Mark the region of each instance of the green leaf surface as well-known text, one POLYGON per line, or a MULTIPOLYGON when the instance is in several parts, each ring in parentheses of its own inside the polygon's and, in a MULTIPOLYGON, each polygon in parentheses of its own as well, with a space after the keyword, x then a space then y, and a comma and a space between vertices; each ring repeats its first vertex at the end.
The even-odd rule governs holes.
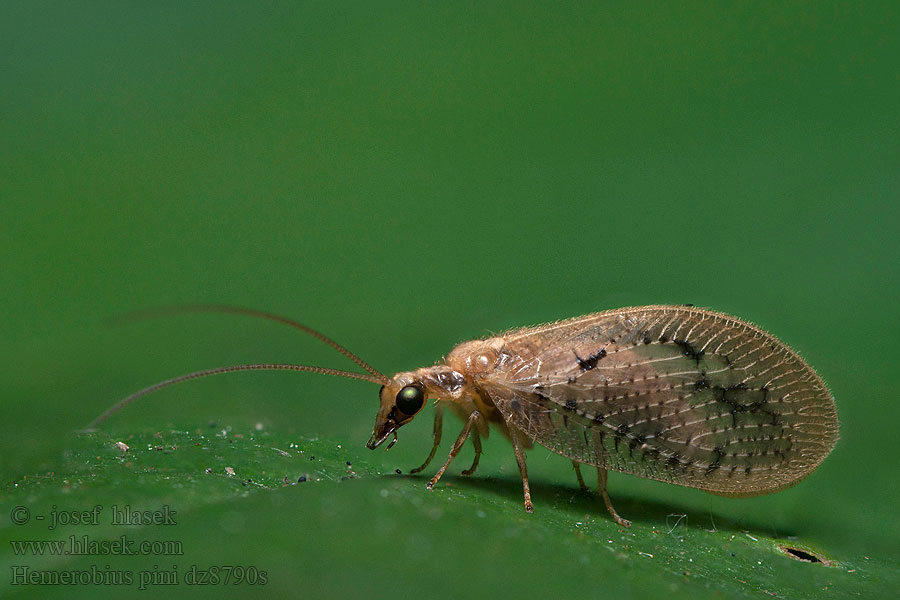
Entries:
MULTIPOLYGON (((669 598, 733 597, 865 597, 898 585, 896 565, 878 556, 866 556, 816 544, 800 536, 775 537, 715 515, 714 528, 660 500, 619 498, 617 509, 635 522, 629 530, 610 520, 598 498, 578 490, 571 472, 564 483, 533 480, 535 514, 523 512, 520 480, 512 473, 445 477, 431 493, 424 488, 426 477, 395 473, 340 441, 302 438, 264 429, 241 431, 208 427, 195 430, 140 431, 117 437, 104 433, 74 434, 51 472, 24 474, 6 485, 2 509, 28 508, 28 523, 3 527, 4 563, 1 570, 15 575, 4 583, 4 595, 42 596, 47 587, 23 584, 28 579, 75 571, 77 577, 132 577, 121 589, 166 593, 218 595, 225 589, 238 593, 288 595, 298 590, 316 597, 410 597, 427 592, 428 596, 454 598, 484 593, 486 585, 513 594, 583 595, 586 586, 605 596, 666 593, 669 598), (132 541, 123 546, 135 551, 144 542, 156 543, 147 550, 177 554, 140 556, 70 555, 71 550, 89 551, 123 536, 132 541), (121 524, 135 514, 169 516, 171 524, 121 524), (42 556, 27 541, 63 540, 63 555, 45 547, 42 556), (822 562, 802 562, 786 555, 785 546, 817 556, 822 562)), ((96 593, 96 585, 67 586, 67 597, 87 597, 96 593)))

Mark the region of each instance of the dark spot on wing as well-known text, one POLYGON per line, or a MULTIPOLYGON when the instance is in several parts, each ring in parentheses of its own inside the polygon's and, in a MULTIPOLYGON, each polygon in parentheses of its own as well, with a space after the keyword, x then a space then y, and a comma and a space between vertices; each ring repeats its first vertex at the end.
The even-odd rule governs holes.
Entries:
POLYGON ((618 448, 620 440, 627 435, 630 429, 628 425, 623 423, 623 424, 618 425, 614 433, 614 445, 615 451, 618 451, 618 448))
POLYGON ((583 372, 588 371, 596 367, 599 360, 607 355, 605 348, 601 348, 585 359, 580 358, 576 353, 576 358, 578 365, 583 372))
POLYGON ((673 452, 666 461, 668 465, 673 466, 677 466, 680 462, 680 454, 677 452, 673 452))
POLYGON ((733 426, 737 428, 737 415, 741 413, 761 413, 770 416, 773 425, 777 423, 777 414, 766 407, 768 400, 768 391, 765 386, 753 389, 748 388, 745 384, 740 383, 729 387, 716 386, 711 389, 715 399, 720 402, 729 406, 733 421, 733 426), (747 401, 754 398, 752 402, 747 401))
POLYGON ((708 465, 706 469, 707 474, 711 473, 720 467, 721 460, 725 455, 724 451, 722 447, 717 446, 713 448, 713 453, 715 454, 715 458, 713 462, 708 465))
POLYGON ((704 350, 700 349, 697 349, 686 340, 672 339, 673 343, 679 346, 684 356, 688 357, 693 360, 699 365, 700 360, 704 354, 704 350))

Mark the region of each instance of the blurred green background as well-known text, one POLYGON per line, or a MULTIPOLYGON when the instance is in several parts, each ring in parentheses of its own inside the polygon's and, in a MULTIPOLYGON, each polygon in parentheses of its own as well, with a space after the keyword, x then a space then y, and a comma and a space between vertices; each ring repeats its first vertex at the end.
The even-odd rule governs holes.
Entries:
MULTIPOLYGON (((101 533, 84 526, 58 533, 10 522, 10 508, 80 510, 126 502, 149 509, 168 503, 182 515, 175 533, 139 528, 134 535, 183 539, 182 573, 192 564, 243 564, 268 569, 268 586, 231 586, 227 594, 324 597, 483 596, 496 593, 696 597, 890 596, 900 583, 897 399, 900 191, 900 10, 894 2, 597 3, 561 6, 542 3, 47 3, 6 1, 0 5, 0 242, 2 434, 0 438, 0 594, 81 596, 132 593, 135 587, 10 585, 12 566, 59 570, 171 564, 154 558, 13 556, 8 541, 101 533), (248 362, 294 362, 350 368, 341 356, 285 327, 236 317, 193 315, 109 329, 104 319, 129 310, 186 302, 219 302, 282 313, 319 328, 386 373, 432 364, 458 342, 498 331, 626 305, 687 302, 732 313, 764 327, 797 349, 831 385, 841 418, 841 440, 832 456, 802 485, 772 496, 737 501, 612 473, 609 492, 633 528, 623 532, 576 485, 568 461, 537 448, 528 455, 537 512, 525 516, 512 448, 498 435, 488 440, 482 468, 472 481, 457 476, 472 457, 467 447, 441 489, 426 493, 423 478, 394 475, 419 464, 431 446, 430 416, 405 427, 392 453, 365 450, 377 407, 377 389, 363 382, 285 373, 241 374, 186 384, 147 398, 107 422, 95 437, 72 434, 118 398, 155 381, 201 368, 248 362), (814 547, 837 565, 803 564, 754 544, 764 536, 814 547), (223 476, 201 477, 212 465, 253 472, 270 490, 223 476), (276 486, 283 475, 294 482, 317 450, 322 465, 305 485, 276 486), (134 462, 118 458, 117 440, 131 444, 134 462), (187 452, 208 443, 218 462, 187 452)), ((222 594, 222 586, 163 588, 166 594, 222 594)), ((458 429, 449 418, 435 470, 458 429)))

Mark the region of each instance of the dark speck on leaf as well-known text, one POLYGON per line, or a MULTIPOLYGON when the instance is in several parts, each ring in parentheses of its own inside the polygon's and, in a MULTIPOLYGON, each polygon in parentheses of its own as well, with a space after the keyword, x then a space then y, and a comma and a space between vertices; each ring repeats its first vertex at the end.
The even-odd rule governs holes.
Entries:
POLYGON ((312 454, 309 458, 310 462, 311 461, 315 460, 315 456, 313 455, 312 454))
POLYGON ((403 472, 399 469, 396 469, 395 472, 397 475, 401 475, 402 473, 403 472))
POLYGON ((298 483, 306 482, 307 480, 307 476, 305 475, 301 475, 298 479, 298 483))
POLYGON ((351 466, 351 461, 346 461, 346 465, 349 466, 351 466))

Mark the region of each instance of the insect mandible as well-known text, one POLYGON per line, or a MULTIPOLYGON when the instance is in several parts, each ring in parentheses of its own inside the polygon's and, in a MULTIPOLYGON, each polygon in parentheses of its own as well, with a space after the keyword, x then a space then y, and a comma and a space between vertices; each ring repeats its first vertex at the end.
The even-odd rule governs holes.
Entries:
POLYGON ((424 471, 435 455, 441 440, 443 407, 447 407, 465 422, 445 462, 426 486, 432 490, 468 439, 476 450, 473 464, 461 473, 474 474, 482 451, 481 443, 493 426, 511 441, 523 485, 526 512, 533 512, 524 452, 537 443, 571 460, 580 486, 586 488, 579 466, 586 464, 598 469, 598 491, 612 517, 623 527, 631 524, 615 512, 606 489, 608 469, 733 497, 764 495, 790 487, 808 475, 826 458, 838 439, 838 421, 833 397, 820 377, 796 352, 764 330, 727 314, 690 306, 658 305, 611 310, 460 343, 439 364, 386 376, 330 338, 289 318, 250 309, 216 305, 186 305, 144 312, 143 317, 168 312, 224 312, 271 319, 304 331, 350 358, 367 373, 296 364, 244 364, 198 371, 155 384, 121 400, 89 424, 92 429, 123 406, 144 395, 176 383, 215 374, 252 370, 292 370, 348 377, 380 384, 380 406, 367 447, 374 450, 390 437, 389 449, 397 440, 397 430, 417 417, 429 398, 435 400, 433 447, 423 464, 410 472, 424 471))

